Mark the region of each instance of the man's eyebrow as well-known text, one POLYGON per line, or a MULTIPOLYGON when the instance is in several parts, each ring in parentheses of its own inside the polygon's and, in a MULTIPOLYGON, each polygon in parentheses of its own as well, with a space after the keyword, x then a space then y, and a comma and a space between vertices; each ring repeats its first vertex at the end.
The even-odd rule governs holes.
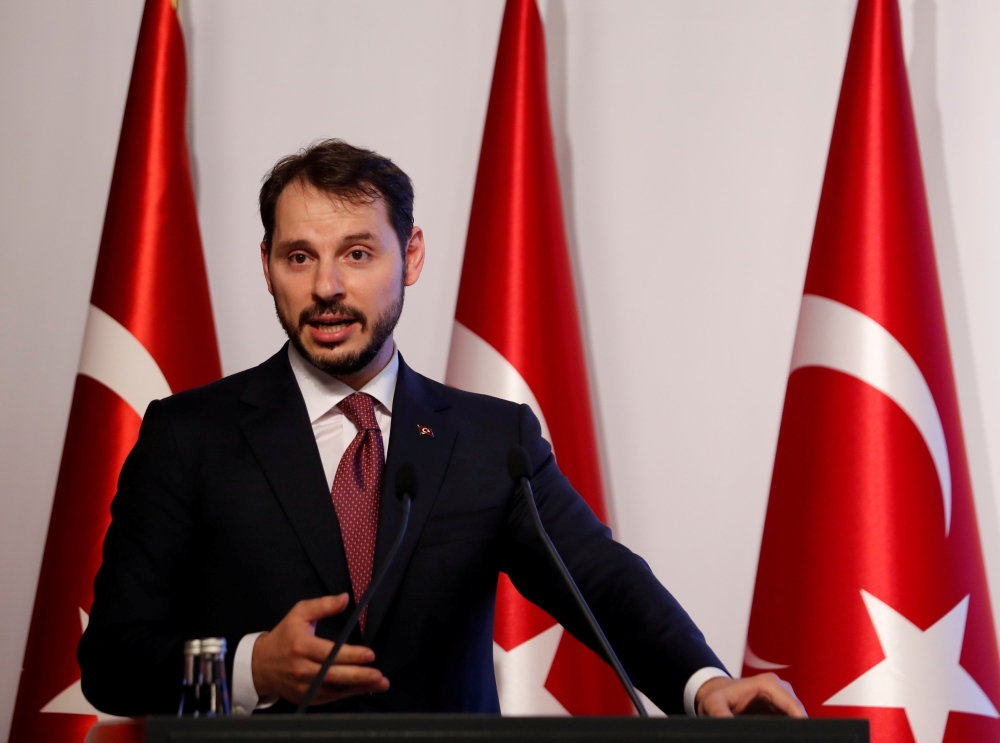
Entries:
POLYGON ((354 233, 344 236, 341 241, 341 244, 346 244, 364 241, 377 241, 377 237, 369 231, 364 231, 362 232, 354 233))
MULTIPOLYGON (((344 236, 341 240, 341 245, 348 245, 360 242, 378 242, 377 236, 368 230, 344 236)), ((301 238, 293 240, 285 240, 278 243, 276 247, 284 251, 291 251, 299 248, 304 249, 308 248, 313 244, 308 239, 301 238)))
POLYGON ((311 245, 310 241, 303 239, 298 239, 294 240, 285 240, 278 243, 276 248, 289 251, 299 248, 306 248, 311 245))

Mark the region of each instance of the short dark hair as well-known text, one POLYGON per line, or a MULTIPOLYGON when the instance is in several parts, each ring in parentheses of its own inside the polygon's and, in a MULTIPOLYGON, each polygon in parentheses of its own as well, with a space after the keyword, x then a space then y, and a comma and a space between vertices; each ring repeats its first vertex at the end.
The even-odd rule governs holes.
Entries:
POLYGON ((264 229, 264 241, 267 251, 270 252, 275 225, 276 206, 281 194, 288 185, 295 181, 307 183, 318 189, 350 201, 371 202, 381 198, 385 203, 389 219, 404 252, 412 232, 414 192, 410 178, 389 159, 369 150, 353 146, 339 139, 322 139, 294 154, 280 159, 265 177, 259 196, 260 214, 264 229))

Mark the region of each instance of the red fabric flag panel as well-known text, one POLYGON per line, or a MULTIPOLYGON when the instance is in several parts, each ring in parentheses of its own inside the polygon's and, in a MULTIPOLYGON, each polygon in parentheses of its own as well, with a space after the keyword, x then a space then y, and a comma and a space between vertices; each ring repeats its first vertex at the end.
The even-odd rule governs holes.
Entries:
POLYGON ((75 649, 88 619, 95 576, 101 560, 101 549, 120 468, 137 438, 142 416, 149 401, 217 379, 221 373, 193 191, 185 130, 187 77, 183 37, 171 0, 148 0, 144 10, 109 197, 82 351, 11 730, 11 740, 20 743, 81 742, 96 719, 109 717, 93 708, 82 695, 75 649))
POLYGON ((868 716, 874 743, 936 743, 996 739, 1000 732, 1000 667, 950 355, 903 51, 897 0, 859 0, 818 212, 782 417, 743 668, 744 675, 773 670, 791 682, 811 716, 868 716))
MULTIPOLYGON (((450 385, 528 404, 542 423, 544 437, 552 443, 560 468, 603 521, 606 515, 585 359, 565 230, 547 97, 544 33, 535 0, 508 0, 504 14, 474 194, 446 380, 450 385)), ((632 714, 632 707, 612 670, 599 657, 566 632, 552 618, 520 596, 506 576, 501 576, 497 600, 494 659, 503 714, 632 714)))

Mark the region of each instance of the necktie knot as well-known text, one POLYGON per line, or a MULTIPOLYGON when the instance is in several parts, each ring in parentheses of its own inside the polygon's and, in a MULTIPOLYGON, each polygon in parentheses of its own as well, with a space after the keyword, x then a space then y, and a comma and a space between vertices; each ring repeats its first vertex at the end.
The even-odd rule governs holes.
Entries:
POLYGON ((338 406, 351 423, 355 426, 359 433, 368 430, 380 430, 375 414, 373 398, 363 393, 355 393, 341 400, 338 406))

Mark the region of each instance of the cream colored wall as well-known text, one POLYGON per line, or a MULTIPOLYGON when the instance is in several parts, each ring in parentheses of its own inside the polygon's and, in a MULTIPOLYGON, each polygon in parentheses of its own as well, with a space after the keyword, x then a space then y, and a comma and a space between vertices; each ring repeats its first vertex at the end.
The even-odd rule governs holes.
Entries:
MULTIPOLYGON (((659 0, 540 0, 547 27, 553 116, 616 536, 640 553, 692 613, 728 665, 739 668, 794 327, 853 10, 852 0, 659 0)), ((428 264, 420 283, 410 291, 397 339, 410 364, 436 378, 443 376, 502 2, 184 0, 191 78, 191 130, 200 213, 224 368, 231 373, 267 358, 283 340, 257 266, 255 191, 274 159, 321 136, 339 136, 390 154, 414 177, 417 218, 428 236, 428 264)), ((0 224, 4 238, 0 332, 0 729, 9 724, 61 449, 141 5, 138 1, 0 3, 0 224)), ((995 482, 1000 474, 1000 106, 1000 8, 990 2, 911 0, 902 3, 906 41, 965 427, 991 577, 1000 573, 995 482)))

